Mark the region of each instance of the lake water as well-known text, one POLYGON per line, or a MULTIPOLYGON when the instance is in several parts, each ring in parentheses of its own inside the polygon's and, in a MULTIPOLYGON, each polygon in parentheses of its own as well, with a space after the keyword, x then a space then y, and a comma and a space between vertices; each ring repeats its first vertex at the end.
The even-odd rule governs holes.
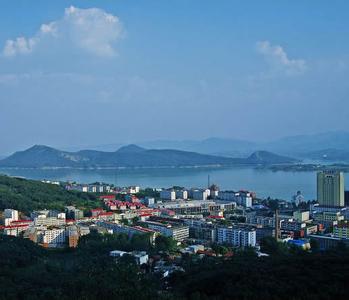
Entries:
MULTIPOLYGON (((291 172, 264 170, 245 167, 235 167, 233 168, 171 168, 149 169, 123 169, 119 170, 109 169, 92 170, 70 169, 50 169, 46 170, 42 169, 0 169, 0 173, 16 176, 21 176, 32 179, 40 180, 47 179, 47 180, 74 181, 81 183, 103 182, 123 186, 137 185, 143 188, 148 187, 169 187, 175 185, 187 187, 206 187, 208 182, 208 174, 210 177, 210 182, 219 185, 220 189, 238 190, 243 189, 255 191, 259 197, 269 197, 290 200, 297 190, 301 191, 307 200, 311 200, 316 198, 316 172, 291 172)), ((346 186, 349 186, 348 176, 346 176, 346 186)))

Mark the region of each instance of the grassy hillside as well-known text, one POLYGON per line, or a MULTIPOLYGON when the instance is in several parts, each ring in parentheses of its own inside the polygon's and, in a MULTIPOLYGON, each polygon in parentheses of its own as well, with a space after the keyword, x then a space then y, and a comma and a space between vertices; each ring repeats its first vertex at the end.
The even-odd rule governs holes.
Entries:
POLYGON ((52 209, 63 210, 65 205, 75 205, 80 208, 86 209, 100 206, 100 202, 95 195, 87 193, 71 191, 66 191, 63 187, 44 183, 37 181, 16 178, 0 175, 0 210, 7 208, 12 208, 27 213, 33 210, 42 209, 52 209))

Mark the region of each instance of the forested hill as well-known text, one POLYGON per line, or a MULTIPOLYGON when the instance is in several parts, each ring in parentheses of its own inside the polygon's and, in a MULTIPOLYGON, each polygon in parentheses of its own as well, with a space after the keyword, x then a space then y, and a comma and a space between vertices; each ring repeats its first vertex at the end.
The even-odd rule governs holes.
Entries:
POLYGON ((0 210, 11 208, 27 213, 34 210, 43 209, 51 209, 64 210, 64 207, 68 205, 75 205, 78 207, 85 208, 96 207, 99 203, 95 195, 87 193, 72 191, 66 191, 63 187, 32 180, 23 179, 0 175, 0 210))
POLYGON ((122 147, 114 152, 107 152, 91 150, 83 150, 76 152, 71 152, 63 151, 46 146, 36 145, 26 150, 17 152, 7 158, 0 161, 0 167, 21 168, 120 168, 127 168, 142 167, 146 168, 163 167, 213 166, 253 165, 259 164, 288 163, 296 162, 296 160, 291 158, 282 156, 264 151, 259 151, 246 158, 236 158, 202 154, 194 152, 176 150, 172 149, 147 149, 134 145, 130 145, 122 147))

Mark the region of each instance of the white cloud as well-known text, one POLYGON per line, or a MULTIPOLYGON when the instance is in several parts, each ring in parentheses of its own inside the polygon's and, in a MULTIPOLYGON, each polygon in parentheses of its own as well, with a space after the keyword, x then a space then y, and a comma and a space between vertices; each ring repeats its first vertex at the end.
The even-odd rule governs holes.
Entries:
POLYGON ((8 57, 10 56, 14 56, 18 54, 26 54, 31 53, 37 41, 37 39, 35 38, 31 38, 27 39, 24 37, 19 37, 14 40, 7 40, 4 47, 3 51, 3 55, 8 57))
POLYGON ((123 35, 123 27, 119 19, 115 16, 97 8, 81 9, 72 6, 66 9, 63 18, 52 22, 48 24, 42 24, 36 34, 32 37, 19 37, 15 39, 10 39, 6 41, 2 54, 7 57, 12 57, 18 55, 29 54, 40 48, 43 48, 48 45, 54 40, 59 42, 60 47, 74 47, 91 54, 103 57, 111 57, 116 55, 115 44, 123 35))
POLYGON ((264 55, 266 59, 270 62, 275 69, 284 72, 289 75, 300 74, 304 72, 307 68, 305 60, 301 59, 290 59, 285 51, 281 46, 277 45, 273 45, 268 41, 261 41, 257 43, 257 50, 260 54, 264 55))

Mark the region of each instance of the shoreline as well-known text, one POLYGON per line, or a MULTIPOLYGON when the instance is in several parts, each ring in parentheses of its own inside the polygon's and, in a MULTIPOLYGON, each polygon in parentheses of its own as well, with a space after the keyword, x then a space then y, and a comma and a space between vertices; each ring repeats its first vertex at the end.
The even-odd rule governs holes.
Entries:
POLYGON ((313 172, 325 170, 334 170, 349 173, 349 164, 337 164, 335 163, 330 165, 316 164, 247 164, 225 165, 198 165, 176 166, 147 166, 111 167, 70 167, 66 166, 58 167, 12 167, 0 167, 0 171, 3 170, 39 170, 44 171, 67 170, 84 170, 88 171, 99 170, 144 170, 149 169, 153 170, 160 169, 219 169, 247 168, 258 170, 270 170, 276 172, 280 171, 289 172, 313 172))

